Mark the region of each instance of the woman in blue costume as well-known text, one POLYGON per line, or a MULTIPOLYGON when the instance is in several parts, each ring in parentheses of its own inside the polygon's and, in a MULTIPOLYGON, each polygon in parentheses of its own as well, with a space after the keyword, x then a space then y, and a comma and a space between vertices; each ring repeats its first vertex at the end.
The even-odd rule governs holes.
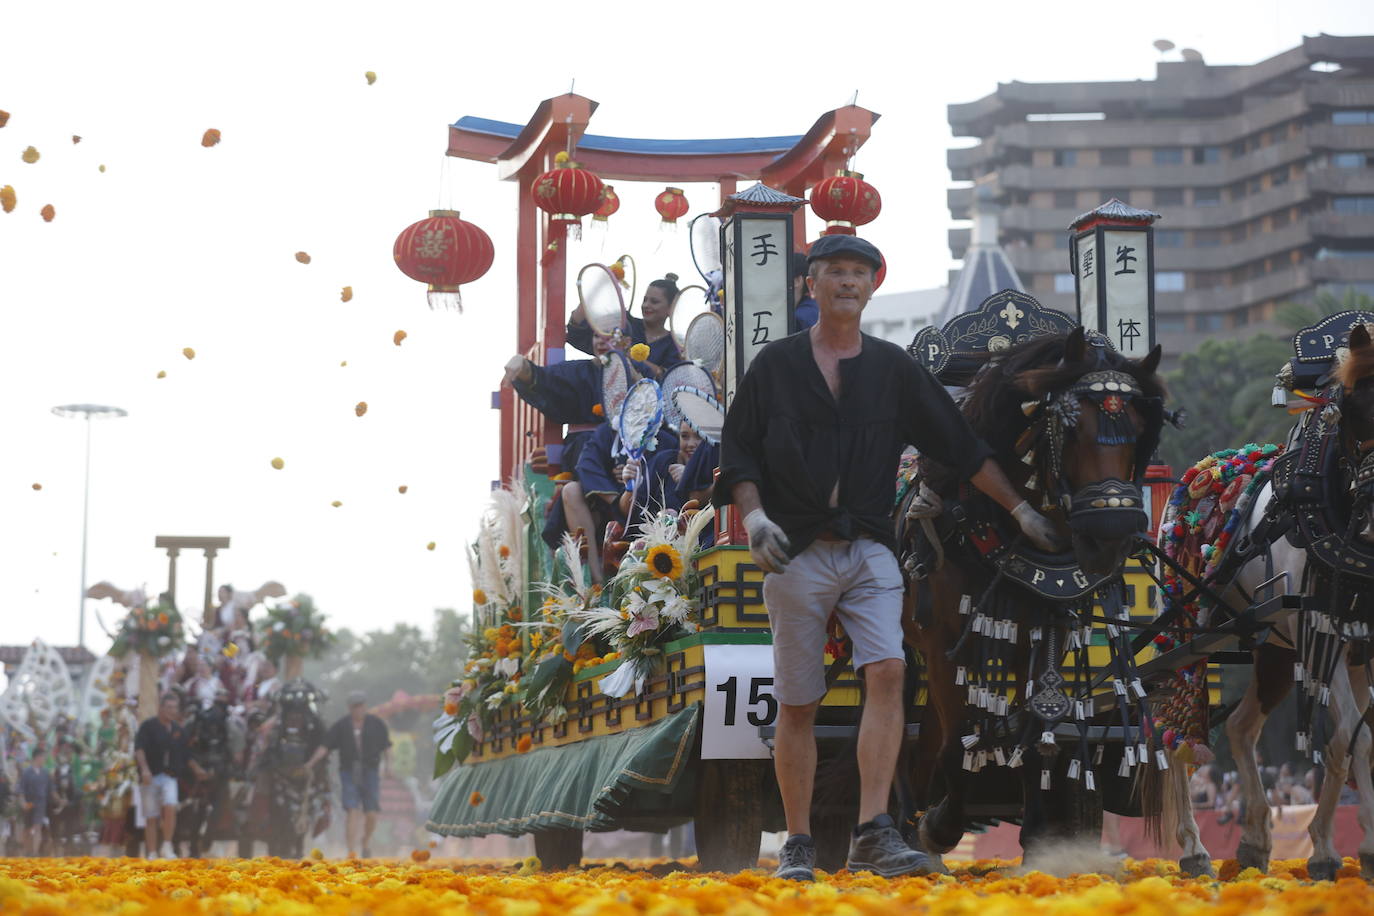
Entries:
MULTIPOLYGON (((680 349, 667 324, 679 292, 676 274, 668 273, 664 278, 651 281, 640 304, 643 317, 627 316, 629 336, 632 343, 645 343, 650 350, 647 362, 654 367, 655 373, 682 360, 680 349)), ((565 331, 568 344, 584 352, 593 353, 593 331, 586 319, 583 308, 580 304, 570 315, 565 331)))

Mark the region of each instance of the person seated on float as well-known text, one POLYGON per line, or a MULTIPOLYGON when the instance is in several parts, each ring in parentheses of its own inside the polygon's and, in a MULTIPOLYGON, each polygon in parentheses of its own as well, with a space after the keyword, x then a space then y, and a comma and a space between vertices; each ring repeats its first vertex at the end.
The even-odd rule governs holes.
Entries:
POLYGON ((684 423, 676 436, 666 425, 660 430, 656 450, 644 456, 647 469, 647 480, 630 490, 630 485, 639 478, 641 463, 630 461, 625 462, 621 475, 625 488, 619 498, 621 512, 628 520, 624 540, 633 541, 638 535, 638 527, 663 510, 680 511, 685 503, 684 492, 678 487, 685 468, 701 444, 701 438, 684 423))
MULTIPOLYGON (((650 351, 646 361, 653 366, 655 376, 665 367, 682 361, 681 347, 667 325, 679 293, 677 274, 669 273, 662 278, 651 281, 641 303, 642 317, 627 316, 628 335, 632 343, 645 343, 650 351)), ((579 304, 570 315, 565 331, 568 344, 584 352, 593 353, 593 332, 586 319, 583 307, 579 304)))

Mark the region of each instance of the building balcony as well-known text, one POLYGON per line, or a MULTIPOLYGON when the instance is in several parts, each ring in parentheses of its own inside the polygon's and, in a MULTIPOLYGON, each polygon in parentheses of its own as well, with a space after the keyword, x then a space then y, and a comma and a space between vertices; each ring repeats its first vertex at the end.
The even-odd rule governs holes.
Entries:
POLYGON ((1313 193, 1326 193, 1342 195, 1349 194, 1374 194, 1374 169, 1321 168, 1310 170, 1307 176, 1308 183, 1313 193))
POLYGON ((1305 93, 1309 104, 1316 106, 1343 107, 1356 108, 1360 107, 1374 108, 1374 81, 1366 80, 1355 81, 1345 80, 1338 81, 1334 80, 1307 87, 1305 93))
POLYGON ((1340 151, 1366 151, 1374 149, 1374 125, 1348 125, 1321 124, 1310 127, 1305 131, 1308 144, 1314 150, 1322 149, 1340 151))
POLYGON ((947 230, 947 235, 951 256, 955 259, 963 259, 971 242, 971 229, 966 227, 947 230))
MULTIPOLYGON (((1245 222, 1274 211, 1288 208, 1306 201, 1311 196, 1305 178, 1299 178, 1266 191, 1245 197, 1241 201, 1210 207, 1165 207, 1159 227, 1171 229, 1219 229, 1245 222)), ((1086 208, 1043 208, 1017 204, 1004 206, 1000 215, 1000 223, 1004 228, 1029 232, 1044 231, 1066 232, 1066 226, 1086 208)), ((963 198, 965 215, 952 214, 953 219, 967 219, 972 202, 972 189, 953 189, 950 193, 961 190, 967 192, 963 198)))
POLYGON ((1307 221, 1314 238, 1319 240, 1324 238, 1345 239, 1359 238, 1374 241, 1374 215, 1347 214, 1334 212, 1329 210, 1312 214, 1307 221))
POLYGON ((1362 258, 1337 258, 1313 261, 1311 265, 1312 280, 1319 283, 1364 283, 1374 284, 1374 257, 1362 258))
POLYGON ((974 190, 971 186, 966 188, 952 188, 947 190, 947 205, 953 220, 964 220, 971 219, 972 215, 971 210, 974 198, 974 190))

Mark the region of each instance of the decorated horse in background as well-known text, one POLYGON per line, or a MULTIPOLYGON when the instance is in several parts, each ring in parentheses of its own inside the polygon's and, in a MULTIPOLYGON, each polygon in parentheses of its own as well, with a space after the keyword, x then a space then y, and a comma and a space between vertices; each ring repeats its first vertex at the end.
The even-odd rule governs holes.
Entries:
POLYGON ((998 463, 1024 497, 1043 506, 1072 548, 1058 555, 1043 555, 1014 534, 1019 530, 994 503, 936 466, 922 465, 899 502, 897 520, 904 568, 913 580, 907 596, 907 639, 924 659, 929 698, 913 768, 917 808, 935 800, 919 822, 919 842, 929 853, 942 855, 957 846, 967 827, 970 777, 995 766, 1020 779, 1024 814, 1020 839, 1029 859, 1045 839, 1100 832, 1101 793, 1110 778, 1118 796, 1126 794, 1137 767, 1145 766, 1144 691, 1135 673, 1125 631, 1113 622, 1129 620, 1121 569, 1148 525, 1140 483, 1165 421, 1158 346, 1138 361, 1121 355, 1103 338, 1019 292, 1003 291, 941 329, 924 329, 910 348, 945 384, 967 385, 961 407, 975 429, 995 450, 998 463), (1090 747, 1088 727, 1093 711, 1087 654, 1093 623, 1105 620, 1126 743, 1105 760, 1103 744, 1090 747), (1073 684, 1060 674, 1065 654, 1072 655, 1073 684))
POLYGON ((327 757, 309 768, 306 764, 325 738, 325 727, 318 708, 325 698, 324 693, 303 679, 295 679, 284 685, 275 698, 275 711, 266 745, 251 765, 253 785, 247 821, 242 825, 239 843, 239 856, 250 857, 254 839, 266 839, 269 855, 300 858, 303 853, 306 839, 322 833, 330 821, 329 773, 327 757))
POLYGON ((177 821, 175 842, 186 844, 192 857, 203 857, 215 841, 232 839, 236 835, 229 784, 238 774, 236 747, 241 747, 244 741, 242 720, 232 714, 226 701, 222 696, 208 708, 196 704, 186 734, 193 775, 177 821))
MULTIPOLYGON (((1363 715, 1369 702, 1371 645, 1374 622, 1374 377, 1374 314, 1344 311, 1295 336, 1296 357, 1279 372, 1275 401, 1282 406, 1289 391, 1296 395, 1300 415, 1282 455, 1251 446, 1210 456, 1186 473, 1161 525, 1160 542, 1166 554, 1206 573, 1206 592, 1165 577, 1160 615, 1182 610, 1194 627, 1206 627, 1246 606, 1247 598, 1285 574, 1305 594, 1301 614, 1281 622, 1269 638, 1253 649, 1254 675, 1240 703, 1225 722, 1244 800, 1239 865, 1266 870, 1272 849, 1271 813, 1259 773, 1256 746, 1267 715, 1298 685, 1299 726, 1293 746, 1326 772, 1309 832, 1314 844, 1307 871, 1313 879, 1332 879, 1342 863, 1334 844, 1334 817, 1341 790, 1352 774, 1359 792, 1361 874, 1374 879, 1374 783, 1371 779, 1371 734, 1363 715), (1232 489, 1253 490, 1253 504, 1225 507, 1232 489), (1209 532, 1224 512, 1230 512, 1225 524, 1209 532)), ((1153 817, 1161 833, 1182 846, 1181 866, 1190 873, 1211 873, 1211 862, 1194 820, 1184 765, 1166 772, 1161 807, 1153 817)), ((1161 715, 1161 737, 1183 761, 1206 762, 1207 700, 1185 671, 1173 702, 1161 715)))

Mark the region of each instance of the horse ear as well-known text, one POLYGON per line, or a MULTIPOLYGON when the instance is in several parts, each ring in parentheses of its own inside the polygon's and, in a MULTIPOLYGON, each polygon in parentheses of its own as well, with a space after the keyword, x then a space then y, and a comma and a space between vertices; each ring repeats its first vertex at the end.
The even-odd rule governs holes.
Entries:
POLYGON ((1082 326, 1077 326, 1069 335, 1066 341, 1063 362, 1068 363, 1075 363, 1083 361, 1086 355, 1086 342, 1085 331, 1082 326))
POLYGON ((1162 345, 1156 344, 1147 355, 1141 360, 1139 365, 1142 372, 1148 375, 1154 375, 1157 371, 1162 358, 1162 345))
POLYGON ((1351 330, 1349 340, 1349 348, 1352 352, 1370 346, 1371 339, 1367 328, 1365 324, 1361 322, 1356 324, 1351 330))

